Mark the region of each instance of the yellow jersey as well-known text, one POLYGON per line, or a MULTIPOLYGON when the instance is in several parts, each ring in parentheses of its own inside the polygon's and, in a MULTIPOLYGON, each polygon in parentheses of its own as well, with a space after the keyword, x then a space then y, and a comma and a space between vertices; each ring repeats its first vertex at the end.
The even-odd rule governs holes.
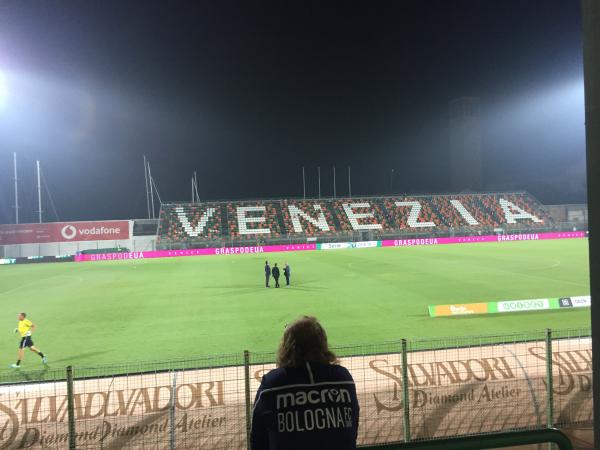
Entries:
POLYGON ((27 332, 30 331, 33 324, 30 320, 26 319, 18 321, 18 330, 21 336, 21 337, 25 337, 27 332))

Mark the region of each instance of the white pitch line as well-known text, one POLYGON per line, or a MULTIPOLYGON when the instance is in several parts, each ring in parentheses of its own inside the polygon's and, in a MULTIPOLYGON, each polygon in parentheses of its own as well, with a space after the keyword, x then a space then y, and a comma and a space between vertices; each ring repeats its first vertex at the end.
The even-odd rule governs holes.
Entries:
POLYGON ((39 283, 44 282, 51 279, 60 277, 64 278, 73 279, 80 282, 83 282, 83 278, 69 275, 55 275, 36 280, 30 282, 5 291, 0 291, 0 296, 6 295, 10 293, 16 292, 39 283))
POLYGON ((555 268, 561 265, 561 261, 560 260, 556 260, 554 263, 549 266, 542 267, 538 268, 530 269, 533 270, 545 270, 555 268))

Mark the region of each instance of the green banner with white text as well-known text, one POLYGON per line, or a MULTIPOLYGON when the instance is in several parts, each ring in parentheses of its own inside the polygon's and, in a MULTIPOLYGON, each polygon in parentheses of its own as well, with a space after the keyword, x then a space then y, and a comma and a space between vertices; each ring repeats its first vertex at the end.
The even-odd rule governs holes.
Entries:
POLYGON ((562 297, 554 298, 532 299, 474 303, 442 305, 430 305, 428 308, 430 317, 460 316, 465 315, 500 313, 509 313, 530 311, 551 310, 576 308, 587 307, 591 307, 591 296, 586 296, 562 297))

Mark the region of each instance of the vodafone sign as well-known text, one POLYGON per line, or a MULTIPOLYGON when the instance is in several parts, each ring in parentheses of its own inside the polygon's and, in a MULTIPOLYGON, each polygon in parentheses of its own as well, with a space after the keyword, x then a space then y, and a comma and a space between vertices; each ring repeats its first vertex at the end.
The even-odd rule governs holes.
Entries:
POLYGON ((40 243, 68 242, 85 241, 108 240, 125 240, 130 238, 130 230, 129 221, 96 221, 94 222, 65 222, 34 224, 4 225, 0 225, 0 245, 6 245, 40 243))
POLYGON ((72 240, 76 237, 77 233, 77 229, 72 225, 65 225, 61 230, 61 234, 64 239, 68 240, 72 240))

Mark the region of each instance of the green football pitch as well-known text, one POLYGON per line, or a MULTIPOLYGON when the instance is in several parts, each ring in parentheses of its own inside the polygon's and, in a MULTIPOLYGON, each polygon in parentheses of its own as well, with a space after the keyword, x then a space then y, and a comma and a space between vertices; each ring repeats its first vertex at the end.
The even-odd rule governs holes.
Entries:
MULTIPOLYGON (((0 372, 15 360, 18 338, 13 332, 18 311, 25 311, 37 327, 33 337, 35 344, 50 356, 50 367, 63 367, 70 364, 87 366, 240 352, 244 350, 268 351, 275 350, 285 325, 302 314, 316 315, 327 329, 331 345, 375 343, 403 338, 454 336, 530 331, 548 328, 580 328, 590 326, 589 309, 580 309, 430 319, 426 307, 431 304, 440 304, 582 295, 589 294, 587 239, 541 241, 281 253, 77 263, 0 266, 0 372), (282 266, 287 260, 292 268, 292 287, 264 288, 263 266, 265 259, 282 266)), ((38 369, 41 365, 39 358, 28 352, 22 369, 38 369)))

